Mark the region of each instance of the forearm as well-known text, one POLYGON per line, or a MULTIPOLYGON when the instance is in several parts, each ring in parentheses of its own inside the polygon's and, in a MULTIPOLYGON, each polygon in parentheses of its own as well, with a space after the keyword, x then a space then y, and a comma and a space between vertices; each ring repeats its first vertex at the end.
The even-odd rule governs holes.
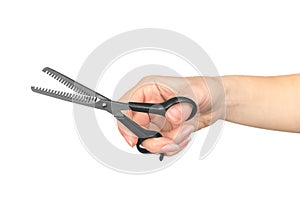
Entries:
POLYGON ((294 132, 300 132, 300 73, 299 75, 295 75, 272 77, 237 76, 226 76, 222 77, 226 96, 226 113, 225 120, 236 123, 255 127, 294 132))

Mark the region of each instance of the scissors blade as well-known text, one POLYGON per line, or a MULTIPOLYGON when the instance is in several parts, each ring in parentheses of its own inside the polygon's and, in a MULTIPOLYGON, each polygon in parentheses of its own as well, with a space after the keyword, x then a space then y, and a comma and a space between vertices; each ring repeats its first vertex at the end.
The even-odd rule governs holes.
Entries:
POLYGON ((93 96, 99 98, 99 99, 110 100, 110 99, 102 95, 87 87, 79 83, 55 70, 48 67, 47 67, 42 70, 42 71, 54 78, 68 87, 74 91, 81 95, 88 96, 93 96))
POLYGON ((36 87, 32 86, 31 89, 34 92, 48 96, 63 100, 91 107, 95 107, 95 104, 98 99, 96 98, 98 97, 84 95, 70 94, 72 93, 63 92, 55 90, 48 89, 39 87, 36 87))

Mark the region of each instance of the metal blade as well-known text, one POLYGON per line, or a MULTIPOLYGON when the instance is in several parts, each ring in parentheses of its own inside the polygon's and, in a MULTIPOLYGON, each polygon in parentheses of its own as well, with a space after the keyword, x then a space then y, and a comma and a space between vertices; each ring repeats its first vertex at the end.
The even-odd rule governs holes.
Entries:
POLYGON ((95 107, 95 104, 98 99, 97 98, 97 97, 85 95, 81 95, 73 94, 65 92, 48 89, 44 88, 31 86, 31 90, 34 92, 48 96, 63 100, 79 104, 91 107, 95 107))
POLYGON ((102 95, 81 84, 66 76, 48 67, 47 67, 42 70, 42 71, 54 78, 68 87, 74 91, 81 95, 97 97, 101 99, 104 99, 109 100, 108 98, 102 95))

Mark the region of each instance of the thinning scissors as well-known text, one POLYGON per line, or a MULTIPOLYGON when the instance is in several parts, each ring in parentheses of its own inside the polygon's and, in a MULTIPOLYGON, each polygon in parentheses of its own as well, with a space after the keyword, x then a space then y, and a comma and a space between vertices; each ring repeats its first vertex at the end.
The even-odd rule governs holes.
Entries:
MULTIPOLYGON (((46 73, 65 85, 73 90, 76 93, 70 93, 49 89, 38 87, 31 86, 32 91, 38 93, 52 97, 82 105, 99 109, 107 111, 111 114, 138 137, 137 145, 136 146, 139 152, 144 153, 151 153, 146 149, 142 147, 142 142, 150 138, 154 138, 163 137, 160 133, 155 131, 146 129, 139 125, 124 114, 123 115, 122 111, 129 110, 139 112, 156 114, 164 116, 167 110, 174 105, 180 103, 189 103, 192 107, 192 112, 187 120, 191 119, 195 115, 197 111, 197 107, 195 102, 188 98, 184 97, 175 97, 168 100, 164 102, 156 104, 151 103, 133 102, 129 102, 127 103, 110 100, 110 99, 94 91, 83 85, 60 73, 50 68, 46 67, 42 71, 46 73)), ((159 159, 161 162, 165 154, 161 153, 159 159)))

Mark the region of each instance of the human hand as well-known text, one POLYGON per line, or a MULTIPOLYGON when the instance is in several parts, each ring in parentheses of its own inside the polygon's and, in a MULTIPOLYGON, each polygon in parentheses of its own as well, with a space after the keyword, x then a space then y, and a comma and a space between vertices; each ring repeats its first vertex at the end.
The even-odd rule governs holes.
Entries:
MULTIPOLYGON (((209 125, 218 119, 221 118, 223 111, 220 101, 214 101, 209 91, 211 91, 211 87, 218 87, 213 78, 193 77, 181 78, 183 77, 150 76, 144 78, 135 86, 126 93, 120 100, 126 102, 130 101, 135 102, 160 103, 177 96, 184 96, 194 100, 198 107, 196 115, 190 120, 186 121, 191 114, 192 108, 190 104, 186 103, 182 103, 172 106, 166 113, 165 118, 161 116, 152 114, 136 112, 130 110, 125 112, 126 115, 144 128, 154 130, 160 132, 163 137, 159 138, 151 138, 146 140, 141 144, 149 151, 155 153, 164 153, 169 156, 174 155, 187 146, 190 140, 190 136, 193 132, 209 125), (213 105, 217 105, 216 109, 212 109, 213 105)), ((135 146, 138 139, 130 130, 120 123, 117 124, 120 132, 130 146, 135 146)))

